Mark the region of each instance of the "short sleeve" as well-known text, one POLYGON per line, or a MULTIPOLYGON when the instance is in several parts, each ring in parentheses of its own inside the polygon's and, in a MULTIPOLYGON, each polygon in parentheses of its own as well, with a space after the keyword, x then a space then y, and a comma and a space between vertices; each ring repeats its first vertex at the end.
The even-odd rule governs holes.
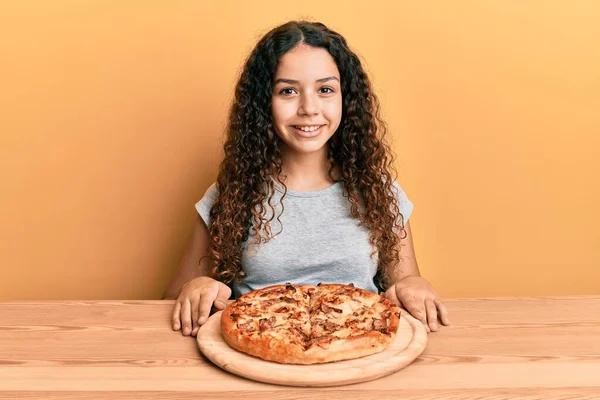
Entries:
POLYGON ((403 221, 405 226, 409 218, 412 213, 414 207, 411 201, 409 200, 401 186, 394 180, 393 185, 396 190, 396 193, 399 206, 399 210, 402 215, 404 219, 403 221))
POLYGON ((213 183, 206 191, 202 199, 195 204, 195 208, 205 223, 208 228, 210 228, 211 221, 210 218, 210 212, 213 204, 218 194, 216 183, 213 183))

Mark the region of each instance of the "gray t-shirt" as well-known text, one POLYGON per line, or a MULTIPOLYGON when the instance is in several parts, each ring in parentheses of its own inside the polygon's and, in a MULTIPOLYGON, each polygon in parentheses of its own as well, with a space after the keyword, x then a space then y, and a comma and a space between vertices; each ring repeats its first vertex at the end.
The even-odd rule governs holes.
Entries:
MULTIPOLYGON (((273 237, 266 243, 246 247, 246 243, 253 242, 254 234, 252 228, 248 241, 243 244, 242 265, 247 277, 241 282, 233 282, 232 287, 235 298, 250 291, 277 284, 289 282, 297 284, 338 283, 352 283, 356 286, 377 293, 378 291, 374 279, 377 269, 377 255, 371 256, 373 249, 369 242, 369 232, 366 227, 358 225, 358 220, 349 215, 350 204, 347 198, 343 196, 343 184, 338 182, 324 189, 310 192, 299 192, 288 189, 283 201, 284 211, 280 218, 283 189, 277 182, 271 203, 275 208, 275 217, 271 222, 271 230, 273 237)), ((196 205, 196 209, 209 228, 211 223, 209 213, 217 194, 216 184, 209 187, 204 196, 196 205)), ((409 219, 413 206, 398 183, 394 181, 400 210, 405 222, 409 219)), ((271 208, 266 206, 267 220, 272 216, 271 208)))

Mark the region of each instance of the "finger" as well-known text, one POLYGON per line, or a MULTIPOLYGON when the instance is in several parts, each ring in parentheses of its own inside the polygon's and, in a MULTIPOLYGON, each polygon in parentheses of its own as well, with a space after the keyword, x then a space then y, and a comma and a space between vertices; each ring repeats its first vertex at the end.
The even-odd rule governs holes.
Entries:
POLYGON ((433 300, 428 298, 426 299, 425 300, 425 304, 427 315, 427 321, 429 326, 432 332, 433 331, 434 332, 438 330, 437 318, 437 310, 433 300))
POLYGON ((199 315, 199 307, 200 297, 201 296, 197 295, 191 301, 191 313, 192 331, 191 335, 195 337, 199 329, 198 321, 199 315))
POLYGON ((418 300, 413 297, 410 301, 406 300, 401 302, 410 314, 421 322, 425 328, 427 332, 430 332, 429 326, 427 322, 425 308, 423 300, 418 300))
POLYGON ((441 323, 446 326, 450 325, 450 321, 448 317, 448 312, 446 307, 444 303, 438 298, 437 298, 433 300, 438 310, 438 313, 441 323))
POLYGON ((202 291, 199 304, 199 311, 198 324, 201 325, 205 323, 209 316, 211 308, 218 294, 219 290, 219 286, 218 282, 214 282, 214 284, 208 286, 202 291))
POLYGON ((181 326, 180 319, 181 303, 180 301, 176 301, 172 317, 172 324, 173 330, 179 330, 181 326))
POLYGON ((384 296, 391 301, 394 305, 398 306, 402 306, 401 305, 396 294, 395 285, 391 287, 385 292, 384 296))
POLYGON ((183 335, 187 336, 191 334, 192 329, 191 316, 191 305, 190 301, 186 299, 183 302, 181 313, 181 320, 183 328, 182 331, 183 335))
POLYGON ((215 300, 214 303, 215 308, 219 309, 220 310, 224 309, 227 305, 227 302, 231 295, 231 290, 227 285, 220 283, 219 286, 219 290, 215 300))

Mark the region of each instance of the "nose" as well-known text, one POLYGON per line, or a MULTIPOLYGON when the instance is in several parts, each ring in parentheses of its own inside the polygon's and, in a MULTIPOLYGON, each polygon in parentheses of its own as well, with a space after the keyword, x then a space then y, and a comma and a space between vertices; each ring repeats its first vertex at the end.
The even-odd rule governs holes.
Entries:
POLYGON ((319 107, 318 100, 314 96, 309 93, 304 93, 301 97, 301 99, 298 111, 298 115, 318 115, 319 111, 319 107))

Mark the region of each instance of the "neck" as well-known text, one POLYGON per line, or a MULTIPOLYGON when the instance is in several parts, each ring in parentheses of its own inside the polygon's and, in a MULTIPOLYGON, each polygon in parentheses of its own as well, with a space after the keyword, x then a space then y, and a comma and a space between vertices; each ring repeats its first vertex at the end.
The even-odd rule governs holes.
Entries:
MULTIPOLYGON (((313 191, 323 189, 334 183, 334 180, 329 176, 329 172, 331 165, 327 158, 327 148, 325 147, 317 152, 305 154, 282 152, 282 172, 281 177, 288 189, 298 191, 313 191)), ((334 168, 334 177, 336 171, 334 168)))

